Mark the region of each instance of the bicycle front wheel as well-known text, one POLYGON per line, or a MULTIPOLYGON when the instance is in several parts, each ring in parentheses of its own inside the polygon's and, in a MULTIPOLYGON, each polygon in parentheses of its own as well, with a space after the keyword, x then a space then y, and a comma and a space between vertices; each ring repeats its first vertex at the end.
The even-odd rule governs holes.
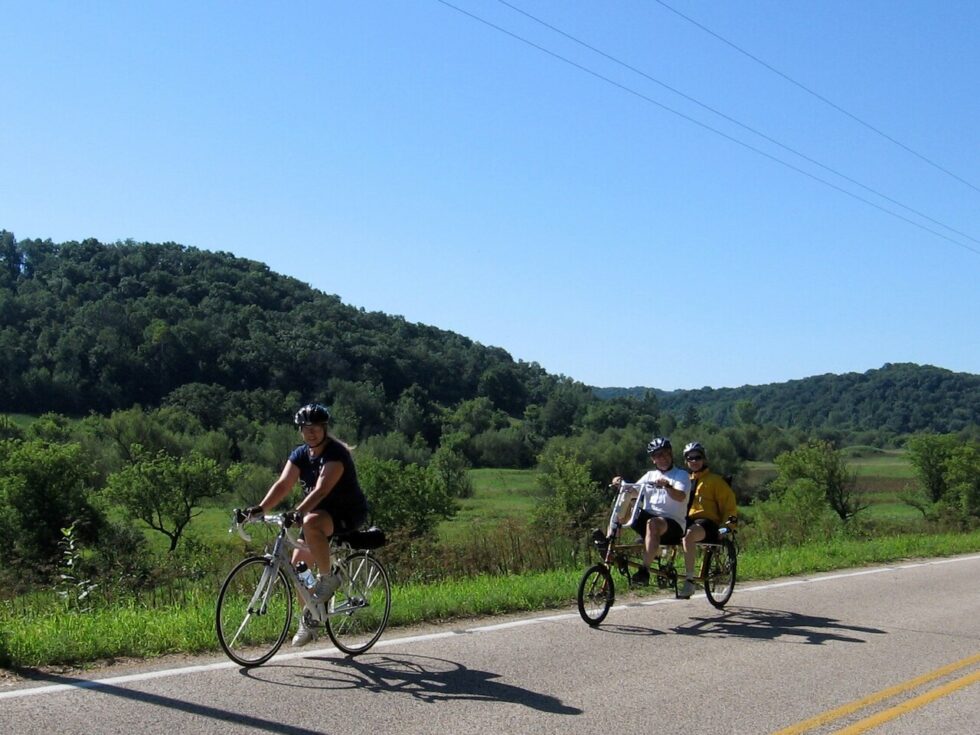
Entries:
POLYGON ((278 651, 287 635, 292 614, 292 594, 285 573, 265 557, 250 557, 238 564, 227 577, 219 593, 216 611, 216 632, 221 647, 232 660, 245 667, 257 666, 266 662, 278 651))
POLYGON ((712 605, 719 609, 723 608, 731 597, 735 586, 737 566, 737 553, 734 545, 729 539, 723 539, 719 546, 713 546, 707 551, 705 590, 707 598, 712 605))
POLYGON ((582 578, 579 585, 577 600, 579 613, 583 620, 591 626, 598 626, 606 617, 614 601, 614 582, 609 570, 605 565, 597 564, 587 569, 582 578))
POLYGON ((331 640, 339 650, 351 656, 363 653, 370 649, 383 633, 389 618, 391 602, 391 590, 388 574, 381 562, 366 552, 354 552, 345 561, 346 573, 341 584, 328 605, 328 616, 325 626, 331 640))

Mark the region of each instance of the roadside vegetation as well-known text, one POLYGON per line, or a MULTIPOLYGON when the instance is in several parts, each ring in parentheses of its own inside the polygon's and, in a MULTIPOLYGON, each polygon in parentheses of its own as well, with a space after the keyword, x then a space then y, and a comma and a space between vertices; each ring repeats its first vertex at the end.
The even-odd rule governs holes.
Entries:
MULTIPOLYGON (((213 620, 216 591, 225 573, 246 551, 244 542, 226 532, 234 492, 204 502, 174 551, 167 536, 144 523, 138 559, 98 551, 70 526, 57 533, 56 571, 49 584, 29 586, 0 600, 0 664, 7 667, 76 665, 125 657, 147 657, 177 652, 202 653, 216 651, 213 620)), ((575 522, 575 494, 557 495, 541 470, 470 470, 471 495, 459 501, 455 517, 435 522, 424 533, 398 527, 381 553, 394 575, 391 627, 484 615, 563 607, 571 603, 589 553, 584 526, 603 525, 611 497, 601 484, 580 473, 579 484, 596 498, 594 513, 575 522)), ((892 507, 902 496, 918 492, 919 455, 908 452, 839 452, 846 474, 856 480, 853 491, 861 510, 844 520, 799 472, 799 458, 814 458, 812 445, 799 449, 795 460, 753 464, 745 473, 746 481, 768 477, 762 485, 751 487, 752 503, 744 504, 740 535, 739 582, 980 550, 980 535, 975 518, 950 519, 947 509, 896 515, 892 507), (897 479, 902 485, 881 493, 880 482, 897 479)), ((574 469, 585 467, 571 462, 556 471, 563 481, 575 485, 574 469)), ((261 551, 267 539, 255 538, 251 550, 261 551)), ((620 599, 652 594, 620 591, 620 599)))
POLYGON ((395 581, 395 624, 567 604, 590 549, 589 530, 605 524, 610 501, 605 484, 615 475, 636 479, 648 467, 644 448, 652 435, 670 435, 676 448, 696 438, 707 446, 712 470, 733 477, 742 516, 743 578, 975 549, 980 510, 980 377, 929 366, 890 364, 862 374, 828 375, 766 386, 664 392, 652 388, 596 389, 448 331, 355 307, 251 261, 174 244, 22 241, 0 229, 0 666, 27 666, 215 648, 211 620, 216 589, 246 548, 226 531, 230 509, 256 504, 274 479, 297 436, 289 420, 298 405, 315 400, 331 405, 334 434, 355 447, 359 479, 390 542, 382 553, 395 581))

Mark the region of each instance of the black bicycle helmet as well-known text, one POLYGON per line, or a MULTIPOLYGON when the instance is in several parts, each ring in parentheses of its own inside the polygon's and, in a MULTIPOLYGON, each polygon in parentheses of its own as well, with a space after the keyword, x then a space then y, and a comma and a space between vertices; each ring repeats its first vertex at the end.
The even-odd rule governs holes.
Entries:
POLYGON ((698 451, 706 460, 706 451, 704 447, 701 443, 697 441, 689 442, 684 448, 683 455, 686 460, 688 454, 692 452, 698 451))
POLYGON ((661 450, 672 450, 672 446, 668 437, 655 437, 647 444, 647 453, 651 455, 661 450))
POLYGON ((305 426, 329 423, 331 416, 328 408, 321 404, 317 403, 310 403, 300 408, 296 413, 294 419, 294 423, 298 426, 305 426))

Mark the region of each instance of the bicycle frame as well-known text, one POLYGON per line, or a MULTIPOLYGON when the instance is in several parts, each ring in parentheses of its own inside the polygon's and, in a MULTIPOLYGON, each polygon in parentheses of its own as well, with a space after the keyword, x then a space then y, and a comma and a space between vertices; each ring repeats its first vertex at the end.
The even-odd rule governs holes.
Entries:
MULTIPOLYGON (((615 568, 632 582, 631 569, 639 569, 641 565, 634 557, 643 553, 643 542, 628 544, 618 544, 623 527, 631 527, 635 521, 643 504, 646 492, 652 487, 649 483, 624 483, 620 484, 617 496, 612 509, 608 526, 611 531, 608 535, 608 546, 601 562, 608 568, 615 568), (627 520, 622 520, 625 515, 626 504, 634 502, 627 520)), ((651 573, 657 578, 659 587, 676 589, 678 579, 675 563, 681 544, 660 544, 660 554, 656 560, 656 568, 650 568, 651 573)), ((708 554, 702 553, 700 573, 692 580, 703 584, 708 577, 708 554)), ((712 548, 721 549, 720 538, 718 542, 699 542, 698 547, 705 551, 712 548)), ((725 536, 728 532, 728 528, 721 528, 718 536, 725 536)))
MULTIPOLYGON (((252 518, 246 518, 239 523, 236 518, 230 531, 235 531, 247 542, 251 542, 251 538, 244 530, 244 526, 249 523, 263 523, 267 525, 278 525, 280 529, 276 536, 272 550, 266 552, 263 556, 271 562, 264 572, 261 582, 249 605, 249 610, 264 611, 272 588, 270 583, 282 569, 291 582, 303 604, 303 610, 314 610, 312 591, 302 582, 292 563, 290 552, 294 550, 305 550, 309 547, 300 539, 291 537, 287 532, 288 527, 283 514, 275 514, 252 518)), ((343 542, 338 543, 331 539, 331 572, 340 574, 344 584, 350 584, 351 580, 357 578, 356 570, 349 570, 347 560, 354 550, 349 543, 343 542)), ((363 606, 356 603, 349 603, 333 607, 324 604, 323 609, 314 613, 321 618, 320 622, 329 617, 346 614, 363 606)), ((366 555, 370 556, 370 550, 363 550, 366 555)))

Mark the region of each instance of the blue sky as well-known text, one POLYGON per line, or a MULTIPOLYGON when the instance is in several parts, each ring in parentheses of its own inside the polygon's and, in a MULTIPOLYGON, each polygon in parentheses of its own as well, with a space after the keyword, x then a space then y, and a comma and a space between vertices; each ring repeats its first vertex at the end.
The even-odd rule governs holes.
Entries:
POLYGON ((449 329, 592 385, 688 388, 759 384, 915 361, 978 374, 980 362, 980 4, 972 0, 664 1, 675 9, 969 183, 964 183, 853 120, 656 2, 557 2, 513 0, 512 5, 604 53, 604 57, 495 0, 452 0, 457 7, 544 48, 545 52, 435 0, 339 2, 1 2, 0 225, 22 239, 174 242, 255 259, 354 305, 449 329), (812 159, 808 161, 671 91, 668 86, 812 159), (815 180, 808 173, 922 226, 918 227, 815 180), (805 172, 796 171, 723 136, 731 136, 805 172))

